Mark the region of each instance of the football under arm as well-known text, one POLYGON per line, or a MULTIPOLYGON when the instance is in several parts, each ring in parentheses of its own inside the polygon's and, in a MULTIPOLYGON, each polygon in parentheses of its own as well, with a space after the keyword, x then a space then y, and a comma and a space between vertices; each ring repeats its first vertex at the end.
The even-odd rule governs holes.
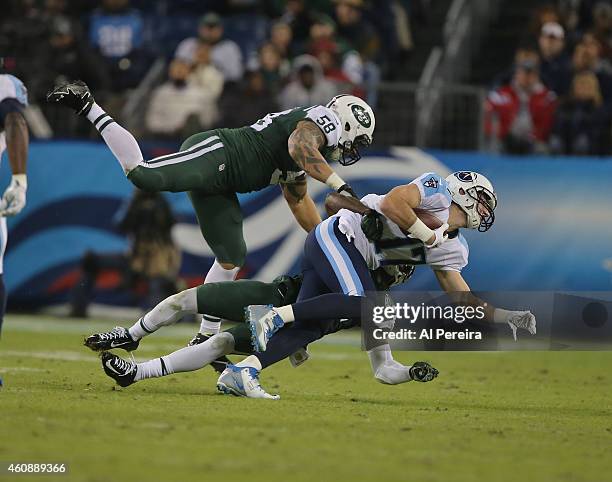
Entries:
POLYGON ((294 182, 281 185, 284 197, 296 220, 305 231, 309 232, 317 226, 322 220, 315 203, 307 192, 307 182, 305 178, 294 182))
POLYGON ((435 231, 426 226, 417 216, 414 209, 420 205, 421 201, 421 195, 417 186, 413 184, 406 184, 394 188, 385 195, 380 205, 380 211, 389 219, 395 223, 405 232, 409 233, 414 237, 424 242, 428 247, 432 247, 443 241, 442 234, 449 225, 444 225, 435 231))
POLYGON ((332 189, 337 190, 345 183, 339 177, 331 168, 321 153, 319 149, 326 144, 326 139, 324 134, 315 123, 309 120, 302 120, 297 125, 295 129, 288 138, 288 150, 290 155, 299 167, 300 167, 310 176, 323 183, 329 184, 332 189), (337 178, 336 182, 332 182, 337 178))
POLYGON ((375 379, 381 383, 393 385, 404 383, 412 380, 409 366, 405 366, 394 360, 389 345, 385 344, 374 348, 367 352, 375 379))

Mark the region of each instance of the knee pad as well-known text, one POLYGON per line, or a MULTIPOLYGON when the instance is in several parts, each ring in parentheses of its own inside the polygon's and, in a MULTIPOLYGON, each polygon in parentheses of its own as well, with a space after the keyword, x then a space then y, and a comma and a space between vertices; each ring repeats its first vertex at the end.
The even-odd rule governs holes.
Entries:
POLYGON ((166 190, 171 190, 166 188, 164 176, 159 172, 154 169, 150 169, 139 166, 139 167, 129 172, 127 177, 134 186, 144 191, 155 192, 166 190))

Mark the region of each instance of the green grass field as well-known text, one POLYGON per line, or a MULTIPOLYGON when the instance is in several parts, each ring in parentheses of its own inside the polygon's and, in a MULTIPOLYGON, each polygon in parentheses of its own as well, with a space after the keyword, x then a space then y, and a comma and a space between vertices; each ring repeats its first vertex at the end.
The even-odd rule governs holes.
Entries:
MULTIPOLYGON (((78 321, 12 316, 6 320, 0 350, 0 372, 5 382, 0 394, 0 461, 67 462, 70 473, 59 476, 0 476, 1 480, 150 481, 242 481, 246 480, 321 481, 597 481, 610 480, 612 435, 612 352, 398 353, 396 357, 404 363, 425 358, 440 370, 440 377, 429 384, 381 385, 372 378, 367 356, 358 349, 356 334, 335 336, 313 347, 311 361, 295 370, 286 361, 262 374, 262 384, 272 392, 281 392, 281 401, 246 400, 217 394, 213 369, 142 382, 126 389, 116 388, 103 372, 97 356, 81 345, 83 335, 113 326, 106 322, 78 321)), ((194 327, 181 325, 163 331, 141 343, 136 359, 157 357, 185 344, 194 327)))

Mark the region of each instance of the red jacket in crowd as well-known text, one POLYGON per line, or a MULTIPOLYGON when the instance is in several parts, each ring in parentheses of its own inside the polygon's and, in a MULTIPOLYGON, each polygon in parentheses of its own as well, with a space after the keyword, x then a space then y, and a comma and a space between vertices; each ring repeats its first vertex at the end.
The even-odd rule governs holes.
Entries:
MULTIPOLYGON (((510 84, 501 87, 489 94, 485 106, 485 131, 488 136, 496 133, 499 139, 505 138, 511 130, 514 120, 519 112, 520 106, 519 94, 514 86, 510 84)), ((553 124, 553 120, 557 104, 556 94, 540 83, 532 91, 528 101, 532 124, 532 130, 531 135, 534 141, 547 142, 553 124)))

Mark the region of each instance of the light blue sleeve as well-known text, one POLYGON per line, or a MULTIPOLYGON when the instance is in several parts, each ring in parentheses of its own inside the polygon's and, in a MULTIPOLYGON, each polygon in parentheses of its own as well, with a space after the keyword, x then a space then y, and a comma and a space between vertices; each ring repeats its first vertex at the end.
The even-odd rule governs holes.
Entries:
POLYGON ((25 107, 27 107, 28 103, 27 89, 21 80, 14 76, 9 74, 7 76, 13 85, 15 91, 14 98, 21 104, 25 107))
POLYGON ((448 188, 448 184, 444 178, 437 174, 432 172, 428 172, 418 177, 411 183, 417 186, 421 194, 421 206, 429 206, 435 200, 439 202, 444 199, 450 206, 451 198, 451 194, 448 188))

